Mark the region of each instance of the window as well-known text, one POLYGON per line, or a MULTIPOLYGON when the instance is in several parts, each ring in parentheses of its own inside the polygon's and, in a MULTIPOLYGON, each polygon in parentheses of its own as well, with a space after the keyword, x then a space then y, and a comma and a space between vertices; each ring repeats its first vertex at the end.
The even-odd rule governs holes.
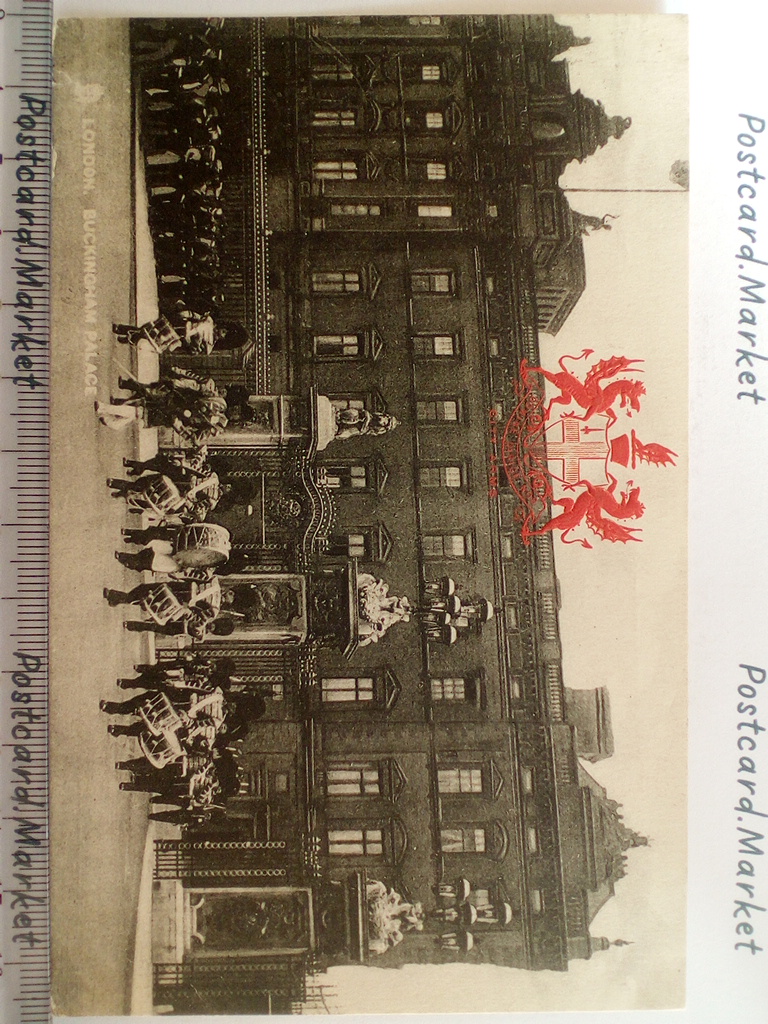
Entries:
POLYGON ((382 493, 388 477, 388 472, 385 465, 376 456, 369 461, 363 462, 348 461, 330 462, 319 467, 318 480, 328 487, 341 493, 369 492, 382 493))
POLYGON ((456 398, 437 398, 418 400, 416 404, 417 408, 417 421, 423 424, 446 423, 460 423, 462 418, 462 409, 460 400, 456 398))
POLYGON ((366 828, 362 829, 328 829, 329 852, 330 856, 352 856, 379 857, 383 855, 383 833, 381 829, 366 828))
POLYGON ((354 203, 332 203, 330 207, 330 212, 331 216, 367 216, 376 217, 381 216, 382 210, 380 204, 354 203))
POLYGON ((426 111, 424 116, 425 118, 425 127, 430 130, 442 130, 445 125, 445 119, 443 111, 426 111))
POLYGON ((461 464, 450 464, 452 465, 422 466, 419 471, 420 487, 430 489, 446 488, 453 489, 460 489, 465 486, 465 467, 461 464))
POLYGON ((322 702, 327 703, 342 703, 371 702, 374 698, 374 677, 362 676, 354 676, 352 677, 332 677, 322 679, 321 686, 322 702))
POLYGON ((324 271, 312 273, 312 292, 319 294, 359 293, 361 289, 361 274, 356 271, 324 271))
POLYGON ((334 82, 349 81, 353 79, 354 75, 352 67, 347 63, 338 59, 328 59, 313 64, 311 72, 312 79, 316 81, 334 82))
POLYGON ((340 491, 366 491, 369 486, 369 475, 367 466, 363 464, 353 464, 351 465, 330 465, 325 468, 325 483, 329 488, 340 491))
POLYGON ((366 409, 372 411, 387 412, 387 404, 380 391, 374 387, 370 392, 349 392, 345 394, 327 394, 335 410, 348 409, 366 409))
POLYGON ((469 852, 484 853, 486 849, 486 832, 484 828, 462 827, 460 828, 447 828, 441 829, 441 849, 443 853, 464 853, 469 852))
POLYGON ((357 120, 357 111, 350 109, 325 109, 312 111, 312 126, 322 128, 351 128, 355 127, 357 120))
POLYGON ((429 294, 454 295, 456 282, 454 273, 449 270, 426 270, 424 271, 412 271, 410 276, 411 282, 411 290, 413 294, 429 294))
POLYGON ((441 533, 439 534, 426 534, 422 536, 422 550, 425 558, 444 559, 464 559, 472 557, 472 537, 463 533, 441 533))
POLYGON ((490 357, 499 357, 501 350, 499 335, 490 335, 488 338, 488 349, 490 357))
POLYGON ((514 556, 514 541, 512 535, 506 534, 501 537, 502 557, 506 560, 511 560, 514 556))
POLYGON ((427 158, 416 156, 409 160, 409 177, 415 182, 445 182, 455 175, 454 167, 458 166, 458 161, 455 157, 450 163, 437 157, 427 158))
POLYGON ((321 679, 321 702, 328 707, 332 705, 340 711, 351 710, 361 704, 367 709, 375 708, 389 710, 397 703, 401 690, 401 683, 390 669, 384 667, 375 671, 375 675, 345 677, 327 676, 321 679))
POLYGON ((413 26, 439 26, 441 23, 441 16, 408 16, 408 23, 413 26))
POLYGON ((458 339, 455 335, 445 334, 438 334, 434 335, 420 335, 413 338, 414 356, 418 358, 427 358, 454 357, 458 355, 458 339))
POLYGON ((329 540, 329 553, 335 556, 343 556, 353 558, 371 558, 370 538, 368 533, 363 531, 349 531, 332 534, 329 540))
POLYGON ((541 913, 543 908, 543 899, 541 890, 537 889, 532 889, 529 894, 529 905, 532 913, 537 914, 541 913))
POLYGON ((538 830, 534 827, 528 827, 526 833, 526 843, 528 851, 532 853, 538 852, 539 848, 538 830))
POLYGON ((326 774, 326 791, 329 796, 377 796, 381 794, 380 772, 378 762, 367 762, 348 764, 339 763, 329 765, 326 774))
POLYGON ((387 561, 391 555, 392 545, 392 537, 382 524, 375 524, 370 526, 340 530, 331 534, 328 543, 328 553, 335 557, 345 557, 376 561, 387 561))
POLYGON ((533 773, 533 769, 526 767, 522 767, 520 774, 521 786, 523 793, 529 795, 533 793, 534 788, 533 773))
POLYGON ((314 334, 311 340, 312 352, 316 358, 325 359, 342 359, 369 358, 375 361, 381 355, 383 348, 383 341, 380 334, 376 328, 371 327, 367 329, 349 333, 327 334, 314 334))
POLYGON ((482 771, 480 767, 466 767, 457 767, 438 769, 438 791, 443 794, 482 794, 483 790, 482 779, 482 771))
POLYGON ((432 677, 430 681, 432 701, 460 702, 473 701, 476 696, 476 685, 475 680, 464 677, 432 677))
POLYGON ((318 180, 341 180, 346 181, 357 180, 359 175, 358 160, 342 159, 336 160, 321 160, 313 162, 313 179, 318 180))
POLYGON ((427 82, 433 82, 440 81, 441 77, 441 69, 439 65, 427 64, 421 66, 421 80, 427 82))
POLYGON ((320 356, 343 358, 355 358, 363 355, 363 337, 359 334, 330 334, 326 335, 314 335, 313 342, 315 355, 320 356))
POLYGON ((451 218, 453 215, 453 209, 451 205, 425 204, 419 204, 417 208, 417 213, 420 218, 451 218))

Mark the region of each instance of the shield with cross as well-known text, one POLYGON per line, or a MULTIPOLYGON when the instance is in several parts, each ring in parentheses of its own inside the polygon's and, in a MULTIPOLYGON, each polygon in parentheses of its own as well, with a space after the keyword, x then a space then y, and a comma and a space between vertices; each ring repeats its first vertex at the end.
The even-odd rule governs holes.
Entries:
POLYGON ((545 435, 548 467, 552 478, 566 485, 573 485, 584 479, 596 484, 607 482, 606 464, 611 455, 611 442, 608 437, 610 422, 607 416, 601 415, 592 416, 586 422, 566 413, 546 427, 545 435))

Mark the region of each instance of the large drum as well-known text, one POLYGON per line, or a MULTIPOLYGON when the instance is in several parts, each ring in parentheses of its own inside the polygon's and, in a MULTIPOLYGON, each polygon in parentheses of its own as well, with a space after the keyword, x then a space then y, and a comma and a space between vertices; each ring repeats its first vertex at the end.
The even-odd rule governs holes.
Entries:
POLYGON ((139 709, 139 715, 147 730, 141 734, 139 742, 140 747, 145 756, 154 767, 161 768, 179 759, 182 753, 182 749, 178 733, 184 723, 166 695, 158 693, 148 699, 139 709))
POLYGON ((157 584, 142 602, 142 606, 152 620, 161 625, 177 620, 183 616, 185 608, 167 584, 157 584))
POLYGON ((174 514, 182 508, 185 502, 176 485, 169 477, 161 474, 150 474, 141 478, 142 490, 129 495, 127 499, 129 507, 148 511, 161 519, 174 514))
POLYGON ((139 709, 139 714, 149 731, 155 735, 161 735, 168 732, 176 732, 182 725, 182 721, 166 694, 156 693, 148 699, 139 709))
POLYGON ((229 558, 231 550, 231 537, 229 531, 221 525, 209 523, 197 523, 183 526, 179 530, 175 541, 174 560, 183 568, 204 568, 224 564, 229 558))
POLYGON ((181 346, 182 338, 166 317, 160 316, 157 320, 143 325, 142 334, 154 351, 161 355, 173 351, 181 346))
POLYGON ((142 752, 152 766, 159 769, 163 768, 179 759, 183 752, 179 741, 174 733, 166 733, 158 736, 146 731, 139 738, 139 746, 142 752))

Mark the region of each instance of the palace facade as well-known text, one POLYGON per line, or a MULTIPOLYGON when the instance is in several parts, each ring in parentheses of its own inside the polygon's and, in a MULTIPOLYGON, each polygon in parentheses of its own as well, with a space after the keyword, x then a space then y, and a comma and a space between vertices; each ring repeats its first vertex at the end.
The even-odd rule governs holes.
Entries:
POLYGON ((558 971, 608 945, 589 926, 625 871, 627 849, 646 841, 624 825, 618 806, 583 766, 613 752, 608 692, 563 679, 558 614, 560 596, 551 535, 523 543, 517 501, 502 468, 502 433, 514 404, 521 363, 547 363, 547 336, 557 333, 585 289, 583 222, 557 183, 566 165, 618 140, 630 123, 570 89, 564 51, 587 43, 547 16, 349 17, 231 22, 233 60, 250 62, 238 115, 241 129, 223 200, 229 223, 228 313, 247 322, 255 345, 250 352, 184 358, 229 386, 230 428, 211 448, 213 463, 234 490, 212 517, 232 531, 234 547, 225 582, 258 595, 258 611, 229 637, 200 645, 211 653, 235 657, 243 684, 267 697, 268 713, 254 723, 240 753, 243 786, 222 817, 204 831, 157 844, 155 1001, 180 1011, 287 1012, 301 1001, 306 975, 339 963, 477 962, 558 971), (423 925, 380 954, 371 949, 368 893, 376 881, 424 908, 423 925), (372 578, 411 607, 380 636, 367 629, 359 598, 372 578))

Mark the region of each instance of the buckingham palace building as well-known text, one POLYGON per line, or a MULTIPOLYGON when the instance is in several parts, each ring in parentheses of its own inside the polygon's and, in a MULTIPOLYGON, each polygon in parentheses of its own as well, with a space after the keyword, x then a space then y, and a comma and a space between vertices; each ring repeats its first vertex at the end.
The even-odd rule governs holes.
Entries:
MULTIPOLYGON (((563 679, 556 556, 551 535, 523 538, 516 492, 504 472, 503 434, 519 402, 520 366, 547 364, 547 348, 587 287, 584 256, 585 218, 572 208, 558 181, 568 163, 620 143, 629 121, 570 88, 566 50, 589 43, 548 16, 374 16, 226 21, 219 27, 222 65, 230 84, 222 206, 227 223, 221 307, 248 327, 248 344, 236 350, 184 358, 226 387, 231 423, 208 447, 212 464, 232 489, 210 518, 231 530, 234 552, 221 577, 246 607, 230 635, 197 644, 209 653, 235 658, 240 685, 265 697, 267 712, 253 723, 239 753, 241 790, 209 825, 155 844, 155 1002, 179 1012, 289 1012, 301 1004, 307 978, 337 964, 482 963, 535 970, 567 970, 571 959, 610 955, 608 939, 591 935, 591 922, 627 871, 627 851, 648 841, 625 825, 619 805, 591 775, 587 765, 613 754, 609 695, 591 679, 563 679), (409 906, 397 941, 387 942, 385 899, 409 906)), ((134 62, 136 89, 152 63, 143 50, 134 62)))

